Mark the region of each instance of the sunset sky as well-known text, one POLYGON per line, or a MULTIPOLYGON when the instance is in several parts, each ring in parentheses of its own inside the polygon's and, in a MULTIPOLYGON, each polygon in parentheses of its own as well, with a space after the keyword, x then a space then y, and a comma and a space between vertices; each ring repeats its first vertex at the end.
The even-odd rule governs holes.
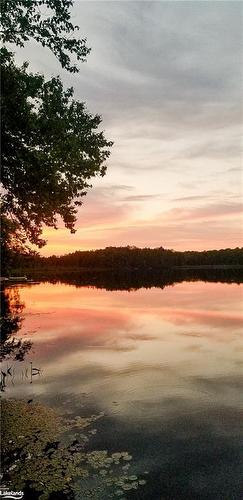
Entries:
POLYGON ((179 250, 220 248, 242 246, 242 140, 243 135, 242 104, 242 41, 243 6, 241 2, 111 1, 75 1, 72 21, 80 26, 80 34, 87 37, 87 45, 93 49, 77 75, 63 71, 53 55, 33 42, 16 52, 18 63, 29 59, 31 70, 42 72, 48 77, 59 74, 66 85, 74 87, 76 99, 85 101, 90 112, 101 114, 106 137, 114 142, 106 176, 95 180, 79 212, 76 235, 72 235, 63 226, 57 231, 48 227, 44 233, 49 243, 41 251, 41 255, 62 254, 77 250, 129 245, 172 248, 179 250))

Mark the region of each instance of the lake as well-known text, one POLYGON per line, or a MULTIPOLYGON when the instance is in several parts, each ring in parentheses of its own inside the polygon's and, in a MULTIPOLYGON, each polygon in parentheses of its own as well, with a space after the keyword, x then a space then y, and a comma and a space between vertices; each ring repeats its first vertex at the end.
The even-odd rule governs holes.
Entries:
MULTIPOLYGON (((107 450, 110 454, 124 449, 132 456, 131 471, 142 479, 140 488, 124 491, 122 498, 154 500, 239 500, 243 498, 243 340, 242 285, 234 283, 220 283, 197 281, 185 281, 171 286, 111 291, 99 288, 56 282, 13 286, 6 290, 10 303, 20 302, 23 319, 16 337, 33 343, 22 362, 4 360, 2 370, 7 373, 3 390, 3 399, 33 400, 54 409, 65 416, 78 416, 101 415, 95 423, 97 432, 90 435, 88 445, 88 450, 107 450), (30 366, 34 367, 31 377, 30 366)), ((119 498, 117 489, 109 498, 119 498)), ((96 498, 103 498, 104 492, 100 492, 96 498)), ((84 499, 77 494, 75 498, 84 499)))

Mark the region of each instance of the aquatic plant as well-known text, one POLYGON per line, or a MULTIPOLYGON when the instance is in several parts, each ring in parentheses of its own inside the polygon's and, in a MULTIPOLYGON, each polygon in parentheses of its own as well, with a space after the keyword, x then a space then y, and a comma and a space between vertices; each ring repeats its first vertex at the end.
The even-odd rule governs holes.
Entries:
POLYGON ((90 498, 99 500, 111 498, 126 498, 126 492, 134 490, 145 484, 145 480, 134 475, 130 471, 132 456, 126 451, 109 454, 107 450, 87 451, 88 440, 96 431, 92 424, 104 414, 94 415, 87 418, 80 416, 73 419, 64 419, 55 410, 38 403, 30 403, 20 400, 5 400, 2 405, 2 422, 3 438, 2 442, 3 458, 3 483, 13 489, 25 491, 25 498, 31 497, 31 492, 36 495, 39 500, 47 500, 55 493, 62 493, 62 498, 66 499, 81 498, 85 500, 90 498))

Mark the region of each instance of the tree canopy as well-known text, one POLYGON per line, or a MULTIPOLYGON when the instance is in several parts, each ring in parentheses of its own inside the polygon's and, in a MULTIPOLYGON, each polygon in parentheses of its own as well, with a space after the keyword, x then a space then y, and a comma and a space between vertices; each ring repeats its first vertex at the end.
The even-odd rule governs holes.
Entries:
POLYGON ((76 218, 77 206, 81 204, 80 197, 85 196, 91 177, 104 174, 106 170, 104 164, 110 153, 108 148, 113 144, 106 140, 103 133, 97 130, 102 120, 97 114, 93 116, 87 112, 84 103, 73 100, 73 88, 65 90, 59 77, 46 81, 42 75, 29 73, 27 63, 18 68, 14 63, 12 55, 6 51, 2 53, 2 90, 1 94, 2 108, 2 184, 6 192, 3 198, 4 212, 14 217, 24 229, 30 242, 40 245, 44 242, 40 238, 43 224, 56 227, 58 214, 63 220, 66 227, 73 231, 76 218))
POLYGON ((55 55, 63 67, 72 72, 79 71, 78 67, 72 63, 70 55, 74 55, 81 62, 85 61, 90 49, 86 45, 86 38, 79 39, 73 35, 79 30, 78 26, 72 24, 70 10, 73 4, 73 0, 1 0, 1 21, 2 27, 1 36, 3 43, 9 42, 23 47, 25 43, 31 39, 34 39, 44 47, 48 47, 55 55))
MULTIPOLYGON (((62 219, 65 225, 71 232, 75 231, 77 207, 82 204, 81 200, 91 185, 90 180, 97 175, 104 176, 106 169, 105 162, 110 154, 111 141, 107 141, 103 132, 99 130, 102 117, 88 113, 84 103, 75 100, 73 88, 65 89, 59 76, 46 81, 42 74, 29 72, 27 61, 21 67, 15 64, 13 53, 4 46, 1 50, 1 103, 2 131, 2 157, 1 200, 6 239, 2 238, 3 247, 19 240, 19 246, 30 242, 41 247, 45 242, 41 237, 43 225, 57 227, 58 219, 62 219), (14 237, 10 235, 12 230, 14 237)), ((73 5, 71 0, 2 0, 2 30, 1 35, 3 42, 11 42, 22 46, 32 37, 43 45, 49 47, 59 60, 62 66, 72 72, 79 69, 71 63, 70 53, 76 56, 77 60, 83 61, 90 50, 86 47, 86 40, 71 37, 78 28, 71 23, 69 8, 73 5)))

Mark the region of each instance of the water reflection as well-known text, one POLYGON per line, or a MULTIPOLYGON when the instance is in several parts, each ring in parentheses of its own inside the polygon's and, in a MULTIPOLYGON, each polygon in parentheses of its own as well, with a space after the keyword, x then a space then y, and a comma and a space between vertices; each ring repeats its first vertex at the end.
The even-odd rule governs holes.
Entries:
MULTIPOLYGON (((1 331, 0 356, 0 361, 10 359, 14 359, 19 361, 23 361, 26 354, 31 348, 32 343, 31 340, 22 340, 22 338, 16 336, 22 325, 23 319, 24 302, 20 301, 20 296, 18 288, 14 287, 4 287, 1 291, 1 319, 0 323, 1 331)), ((12 374, 8 372, 9 368, 8 367, 6 376, 2 371, 1 384, 5 385, 5 377, 12 374)))
POLYGON ((10 367, 7 362, 2 362, 1 367, 1 375, 0 390, 4 393, 9 386, 14 386, 20 382, 24 382, 32 384, 36 376, 41 377, 42 370, 38 368, 33 368, 32 363, 33 362, 21 364, 21 366, 13 362, 10 367))
POLYGON ((168 286, 185 281, 193 281, 198 280, 208 282, 235 283, 243 283, 243 274, 242 269, 232 268, 225 266, 210 268, 199 268, 170 268, 154 269, 150 268, 146 269, 124 269, 120 270, 112 269, 109 271, 98 270, 94 271, 90 269, 79 271, 76 269, 73 271, 66 271, 62 268, 53 270, 49 269, 47 274, 40 270, 32 273, 38 280, 47 281, 54 283, 63 283, 72 284, 78 287, 83 286, 94 286, 97 288, 104 288, 111 291, 125 290, 132 291, 142 288, 148 288, 157 287, 163 289, 168 286))
POLYGON ((82 407, 84 411, 105 412, 106 417, 99 423, 101 432, 94 436, 91 444, 96 450, 106 448, 112 451, 125 448, 135 457, 137 472, 148 470, 148 481, 139 497, 127 496, 131 498, 184 500, 188 499, 239 500, 242 493, 242 447, 243 429, 242 418, 243 402, 242 287, 236 284, 184 282, 173 287, 111 292, 99 289, 47 283, 19 289, 20 297, 26 306, 25 319, 20 333, 33 343, 31 358, 35 367, 43 368, 43 375, 31 386, 19 381, 9 389, 9 396, 19 398, 36 397, 43 402, 75 414, 82 407))

